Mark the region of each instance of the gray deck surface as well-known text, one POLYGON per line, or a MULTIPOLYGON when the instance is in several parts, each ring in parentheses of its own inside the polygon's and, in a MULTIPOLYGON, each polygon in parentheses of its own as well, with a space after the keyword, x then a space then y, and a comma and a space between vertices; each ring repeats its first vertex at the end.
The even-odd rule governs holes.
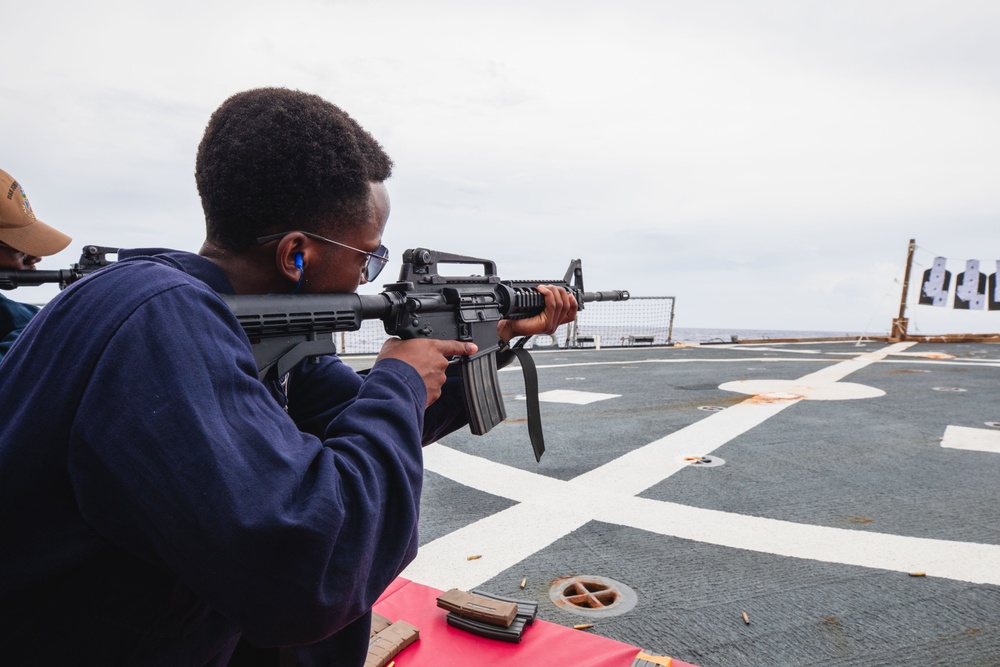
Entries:
POLYGON ((459 431, 428 449, 421 522, 421 554, 403 576, 440 588, 482 588, 498 594, 537 600, 540 618, 565 625, 593 622, 592 632, 704 667, 780 665, 903 665, 1000 666, 1000 450, 991 449, 1000 437, 1000 346, 985 344, 890 344, 869 342, 646 348, 536 352, 541 393, 557 390, 615 395, 592 403, 541 403, 547 450, 540 463, 534 461, 527 433, 521 374, 515 370, 500 373, 509 418, 484 437, 459 431), (555 579, 576 575, 609 578, 635 591, 636 607, 619 615, 593 618, 555 606, 548 592, 555 579), (741 394, 719 385, 748 380, 783 380, 787 383, 741 394), (685 455, 720 457, 725 464, 709 467, 685 463, 685 455), (941 446, 947 429, 957 443, 972 443, 972 450, 941 446))

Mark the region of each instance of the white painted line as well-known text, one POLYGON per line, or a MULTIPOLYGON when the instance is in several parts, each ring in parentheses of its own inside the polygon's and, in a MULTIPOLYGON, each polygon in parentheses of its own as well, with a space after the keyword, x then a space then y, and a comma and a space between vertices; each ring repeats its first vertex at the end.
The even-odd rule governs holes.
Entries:
POLYGON ((425 466, 430 470, 468 486, 518 502, 513 507, 483 519, 421 547, 417 559, 402 573, 406 578, 439 588, 474 588, 592 520, 632 527, 662 535, 784 556, 899 571, 925 571, 928 575, 975 583, 1000 584, 1000 546, 911 537, 811 525, 692 507, 613 492, 614 484, 598 489, 580 484, 579 478, 566 482, 452 450, 439 444, 425 448, 425 466), (474 554, 482 557, 470 562, 467 557, 474 554))
POLYGON ((442 537, 420 548, 416 559, 400 575, 413 581, 444 590, 455 588, 470 590, 508 569, 590 521, 591 517, 584 514, 573 515, 565 512, 560 498, 553 498, 554 505, 546 506, 535 503, 521 503, 442 537), (479 555, 478 559, 468 561, 468 555, 479 555))
POLYGON ((851 374, 866 367, 871 364, 884 359, 890 355, 896 354, 916 344, 914 343, 898 343, 877 351, 862 353, 857 356, 820 369, 803 377, 798 381, 806 384, 819 383, 830 383, 837 382, 851 374))
MULTIPOLYGON (((584 405, 622 396, 618 394, 611 394, 570 390, 551 390, 538 394, 538 400, 544 402, 563 403, 580 405, 584 405)), ((525 395, 517 395, 516 400, 525 400, 525 395)))
MULTIPOLYGON (((563 368, 595 366, 616 366, 621 367, 625 364, 677 364, 700 363, 721 364, 768 363, 772 362, 791 363, 813 363, 828 362, 833 365, 842 362, 832 356, 849 356, 853 359, 858 353, 844 353, 830 352, 831 357, 817 358, 784 358, 780 357, 740 358, 698 358, 676 359, 646 359, 623 361, 589 362, 551 364, 536 364, 537 369, 563 368)), ((880 359, 879 363, 910 365, 922 364, 932 366, 974 366, 1000 368, 1000 361, 954 359, 950 360, 930 359, 924 355, 903 359, 880 359)), ((497 372, 521 372, 520 366, 512 363, 497 372)), ((905 343, 902 345, 912 345, 916 343, 905 343)), ((899 356, 898 351, 894 355, 899 356)))
MULTIPOLYGON (((425 468, 467 486, 518 502, 513 507, 480 520, 421 547, 416 559, 403 573, 408 579, 443 589, 457 587, 468 590, 479 585, 592 520, 629 526, 659 534, 777 555, 899 571, 923 571, 930 575, 962 581, 1000 585, 1000 546, 911 537, 810 525, 692 507, 637 497, 639 493, 687 466, 683 456, 704 455, 802 399, 760 401, 753 397, 566 482, 469 455, 435 444, 424 449, 425 468), (482 557, 469 561, 469 554, 482 557)), ((800 384, 835 383, 848 374, 912 345, 904 343, 853 359, 795 381, 800 384)), ((971 442, 960 432, 957 440, 946 432, 945 442, 971 442)))
MULTIPOLYGON (((708 417, 654 442, 629 452, 621 457, 576 478, 574 482, 602 489, 610 485, 624 493, 635 495, 667 478, 687 465, 677 461, 678 457, 707 455, 720 446, 765 421, 802 399, 793 396, 761 400, 755 396, 720 412, 713 413, 708 417)), ((880 359, 898 349, 905 349, 914 343, 904 343, 888 347, 877 353, 866 353, 854 359, 846 360, 808 375, 795 383, 830 387, 843 377, 880 359)))
MULTIPOLYGON (((609 366, 624 367, 624 365, 647 364, 681 364, 700 363, 723 364, 738 364, 754 362, 815 363, 825 361, 832 363, 839 363, 838 359, 796 358, 762 357, 758 358, 716 358, 661 359, 646 359, 622 361, 581 362, 550 364, 536 364, 536 369, 569 368, 578 367, 609 366)), ((521 367, 515 363, 498 370, 498 372, 521 372, 521 367)))
POLYGON ((635 506, 609 505, 605 514, 595 520, 614 522, 613 510, 622 524, 666 535, 729 547, 791 557, 904 572, 923 571, 928 575, 961 581, 996 585, 1000 583, 1000 546, 984 544, 921 538, 803 524, 704 509, 637 498, 635 506))
MULTIPOLYGON (((759 347, 755 345, 751 348, 756 352, 775 352, 785 354, 802 354, 815 355, 829 353, 825 351, 809 349, 786 349, 763 347, 759 347)), ((727 345, 725 349, 739 349, 739 347, 734 345, 727 345)), ((856 354, 854 353, 841 353, 844 354, 856 354)))
POLYGON ((947 425, 941 444, 942 447, 948 448, 987 452, 1000 453, 1000 431, 947 425))
POLYGON ((686 456, 706 456, 722 445, 770 418, 796 402, 797 400, 755 403, 748 399, 721 412, 709 413, 709 416, 658 440, 624 454, 620 457, 575 478, 574 483, 596 489, 615 488, 622 494, 635 495, 651 487, 688 466, 680 459, 686 456))

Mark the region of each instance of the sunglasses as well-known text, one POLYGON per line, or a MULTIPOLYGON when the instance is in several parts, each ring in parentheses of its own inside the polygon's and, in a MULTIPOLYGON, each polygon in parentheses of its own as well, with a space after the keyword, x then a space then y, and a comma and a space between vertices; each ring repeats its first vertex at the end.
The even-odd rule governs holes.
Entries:
MULTIPOLYGON (((363 254, 367 257, 364 267, 364 277, 367 282, 372 282, 376 279, 388 262, 389 250, 382 244, 373 252, 369 252, 305 231, 298 231, 303 235, 312 239, 329 243, 363 254)), ((280 239, 293 232, 282 232, 257 238, 256 243, 260 245, 280 239)))

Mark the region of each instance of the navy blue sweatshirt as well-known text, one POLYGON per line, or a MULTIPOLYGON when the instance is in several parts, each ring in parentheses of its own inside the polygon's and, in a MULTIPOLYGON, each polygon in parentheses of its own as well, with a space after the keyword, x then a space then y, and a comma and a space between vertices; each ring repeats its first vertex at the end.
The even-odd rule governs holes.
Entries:
POLYGON ((33 319, 0 367, 0 402, 4 414, 0 439, 0 658, 2 664, 226 665, 241 635, 256 646, 292 646, 319 642, 317 653, 346 666, 363 663, 372 603, 415 555, 422 474, 421 446, 466 423, 454 385, 425 415, 426 390, 416 370, 399 360, 381 360, 363 377, 332 356, 294 370, 287 412, 258 378, 248 339, 217 292, 233 292, 223 273, 208 260, 185 252, 146 251, 121 254, 122 260, 64 290, 33 319))
POLYGON ((0 294, 0 361, 3 358, 25 326, 39 311, 38 306, 16 302, 0 294))

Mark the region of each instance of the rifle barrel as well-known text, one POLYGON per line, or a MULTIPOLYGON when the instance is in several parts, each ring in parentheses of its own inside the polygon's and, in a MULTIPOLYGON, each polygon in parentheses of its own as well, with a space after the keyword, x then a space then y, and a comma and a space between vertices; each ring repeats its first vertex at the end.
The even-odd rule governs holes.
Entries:
POLYGON ((8 290, 26 286, 37 286, 49 283, 56 283, 63 287, 82 276, 78 271, 62 269, 60 270, 8 270, 0 271, 0 289, 8 290))
POLYGON ((613 290, 609 291, 587 292, 582 294, 584 302, 615 301, 621 301, 628 300, 630 296, 629 292, 625 290, 613 290))

